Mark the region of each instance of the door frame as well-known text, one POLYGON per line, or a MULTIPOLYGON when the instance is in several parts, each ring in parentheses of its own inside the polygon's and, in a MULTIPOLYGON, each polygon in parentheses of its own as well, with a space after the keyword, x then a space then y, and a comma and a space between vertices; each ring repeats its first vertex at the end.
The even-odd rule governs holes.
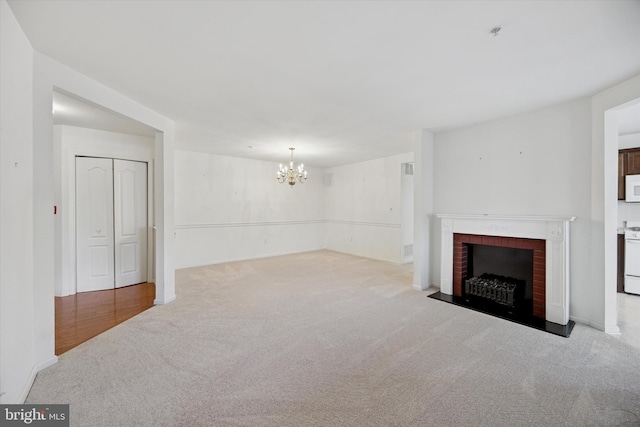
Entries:
MULTIPOLYGON (((147 217, 148 223, 147 244, 147 280, 155 283, 155 231, 153 193, 154 195, 154 170, 153 147, 149 148, 149 153, 139 152, 132 150, 123 150, 114 148, 98 149, 89 148, 85 149, 66 148, 61 134, 62 126, 58 137, 54 131, 54 140, 58 139, 59 144, 53 144, 58 146, 61 151, 61 204, 60 208, 61 224, 61 244, 60 274, 56 278, 56 288, 55 296, 66 296, 75 294, 77 290, 77 281, 75 211, 75 176, 76 172, 75 161, 77 156, 119 159, 143 162, 147 163, 147 217)), ((63 126, 67 128, 74 128, 70 126, 63 126)))
POLYGON ((618 115, 621 110, 640 104, 640 97, 636 96, 604 110, 602 118, 603 144, 603 168, 604 172, 603 199, 603 225, 604 263, 603 324, 599 328, 612 335, 621 335, 617 320, 617 235, 616 231, 618 223, 617 175, 619 143, 618 120, 618 115))
POLYGON ((151 224, 155 227, 154 258, 155 305, 168 304, 175 300, 174 179, 174 122, 161 114, 101 83, 34 50, 31 60, 33 73, 32 96, 27 105, 32 105, 32 134, 24 135, 27 143, 32 145, 32 158, 26 160, 33 169, 33 182, 29 184, 33 191, 33 236, 33 270, 32 285, 33 333, 24 339, 33 339, 31 360, 33 368, 25 382, 25 391, 20 395, 25 398, 36 373, 57 361, 55 354, 55 304, 56 286, 61 283, 61 221, 53 206, 63 207, 57 194, 63 190, 56 168, 63 160, 54 150, 54 138, 52 104, 53 91, 62 92, 143 124, 154 130, 153 157, 154 195, 152 204, 155 215, 151 224))

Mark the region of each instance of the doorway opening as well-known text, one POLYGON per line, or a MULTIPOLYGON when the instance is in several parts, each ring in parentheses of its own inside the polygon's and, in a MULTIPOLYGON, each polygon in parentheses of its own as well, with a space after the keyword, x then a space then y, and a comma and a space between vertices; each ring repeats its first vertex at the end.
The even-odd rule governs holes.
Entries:
MULTIPOLYGON (((141 276, 146 276, 143 281, 155 282, 155 214, 154 183, 155 131, 136 122, 132 125, 132 121, 100 107, 86 103, 72 96, 54 92, 53 104, 54 184, 55 192, 54 197, 55 205, 60 208, 54 218, 55 250, 55 296, 65 296, 75 294, 78 289, 77 275, 81 268, 94 269, 97 274, 112 271, 114 267, 105 267, 104 263, 92 264, 91 258, 83 260, 83 264, 78 264, 76 254, 83 255, 82 250, 78 247, 76 208, 76 158, 120 159, 130 162, 145 164, 146 172, 138 171, 136 175, 146 175, 146 188, 137 203, 147 207, 146 218, 137 219, 137 223, 145 224, 146 237, 139 248, 149 249, 142 254, 135 251, 136 255, 145 257, 140 262, 147 263, 141 276)), ((114 249, 102 249, 104 258, 115 260, 114 249)), ((110 228, 105 224, 89 228, 94 233, 99 228, 104 235, 110 228)), ((84 290, 105 289, 99 286, 85 288, 84 290)), ((81 182, 88 185, 88 177, 84 177, 81 182)), ((131 179, 133 170, 124 179, 131 179)), ((93 256, 101 251, 95 249, 93 256)), ((101 259, 93 257, 94 262, 101 259)), ((130 193, 124 199, 130 199, 130 193)))
POLYGON ((54 89, 52 98, 54 201, 55 206, 54 237, 55 354, 59 354, 144 311, 163 299, 162 286, 156 291, 156 246, 155 225, 156 199, 154 193, 155 156, 163 142, 162 135, 153 128, 66 92, 54 89), (77 281, 86 273, 90 276, 102 276, 106 281, 100 286, 87 285, 77 281), (83 235, 86 240, 112 239, 108 245, 82 245, 83 235), (76 167, 85 161, 109 164, 101 169, 76 167), (111 184, 104 191, 95 191, 95 185, 101 180, 111 184), (88 207, 89 215, 82 216, 82 202, 88 207))
MULTIPOLYGON (((634 260, 629 258, 630 253, 626 253, 625 231, 631 224, 640 222, 640 203, 626 202, 625 197, 625 175, 634 175, 639 173, 635 159, 640 157, 640 97, 605 112, 605 150, 617 150, 618 170, 617 202, 614 217, 617 222, 615 226, 617 252, 605 251, 605 257, 618 257, 613 265, 617 265, 617 271, 615 284, 607 279, 605 292, 615 295, 611 302, 604 310, 615 310, 615 316, 621 339, 635 346, 640 347, 640 297, 625 286, 626 274, 632 271, 628 268, 631 261, 640 265, 640 259, 634 260)), ((611 259, 604 261, 609 265, 613 264, 611 259)), ((613 195, 608 193, 607 204, 613 195)), ((614 228, 607 223, 608 231, 614 228)))

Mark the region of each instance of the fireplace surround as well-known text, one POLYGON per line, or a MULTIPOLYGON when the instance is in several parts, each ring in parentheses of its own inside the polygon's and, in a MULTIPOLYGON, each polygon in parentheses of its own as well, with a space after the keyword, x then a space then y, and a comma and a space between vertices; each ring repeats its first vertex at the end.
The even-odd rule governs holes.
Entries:
POLYGON ((462 215, 438 214, 441 221, 441 265, 440 292, 434 297, 450 302, 461 302, 464 295, 464 282, 468 266, 467 252, 470 245, 482 245, 509 248, 533 250, 532 316, 551 329, 560 331, 559 335, 568 336, 573 324, 569 319, 569 309, 570 301, 569 286, 570 282, 569 267, 570 256, 569 249, 570 224, 576 217, 481 215, 462 215))

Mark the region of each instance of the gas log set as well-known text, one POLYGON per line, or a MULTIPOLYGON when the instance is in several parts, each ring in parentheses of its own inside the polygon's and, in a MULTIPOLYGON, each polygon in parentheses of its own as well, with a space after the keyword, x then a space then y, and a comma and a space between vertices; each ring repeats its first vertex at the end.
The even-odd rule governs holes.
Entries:
POLYGON ((467 297, 474 297, 484 299, 509 308, 515 308, 521 299, 524 291, 525 281, 493 274, 482 274, 482 275, 470 278, 465 280, 465 293, 467 297))

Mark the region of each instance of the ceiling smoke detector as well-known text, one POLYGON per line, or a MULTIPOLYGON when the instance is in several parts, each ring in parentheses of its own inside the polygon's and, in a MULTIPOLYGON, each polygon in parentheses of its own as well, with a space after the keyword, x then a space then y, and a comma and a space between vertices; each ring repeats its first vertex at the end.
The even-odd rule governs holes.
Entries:
POLYGON ((490 30, 490 32, 494 37, 499 35, 500 30, 501 32, 501 28, 500 26, 496 26, 490 30))

